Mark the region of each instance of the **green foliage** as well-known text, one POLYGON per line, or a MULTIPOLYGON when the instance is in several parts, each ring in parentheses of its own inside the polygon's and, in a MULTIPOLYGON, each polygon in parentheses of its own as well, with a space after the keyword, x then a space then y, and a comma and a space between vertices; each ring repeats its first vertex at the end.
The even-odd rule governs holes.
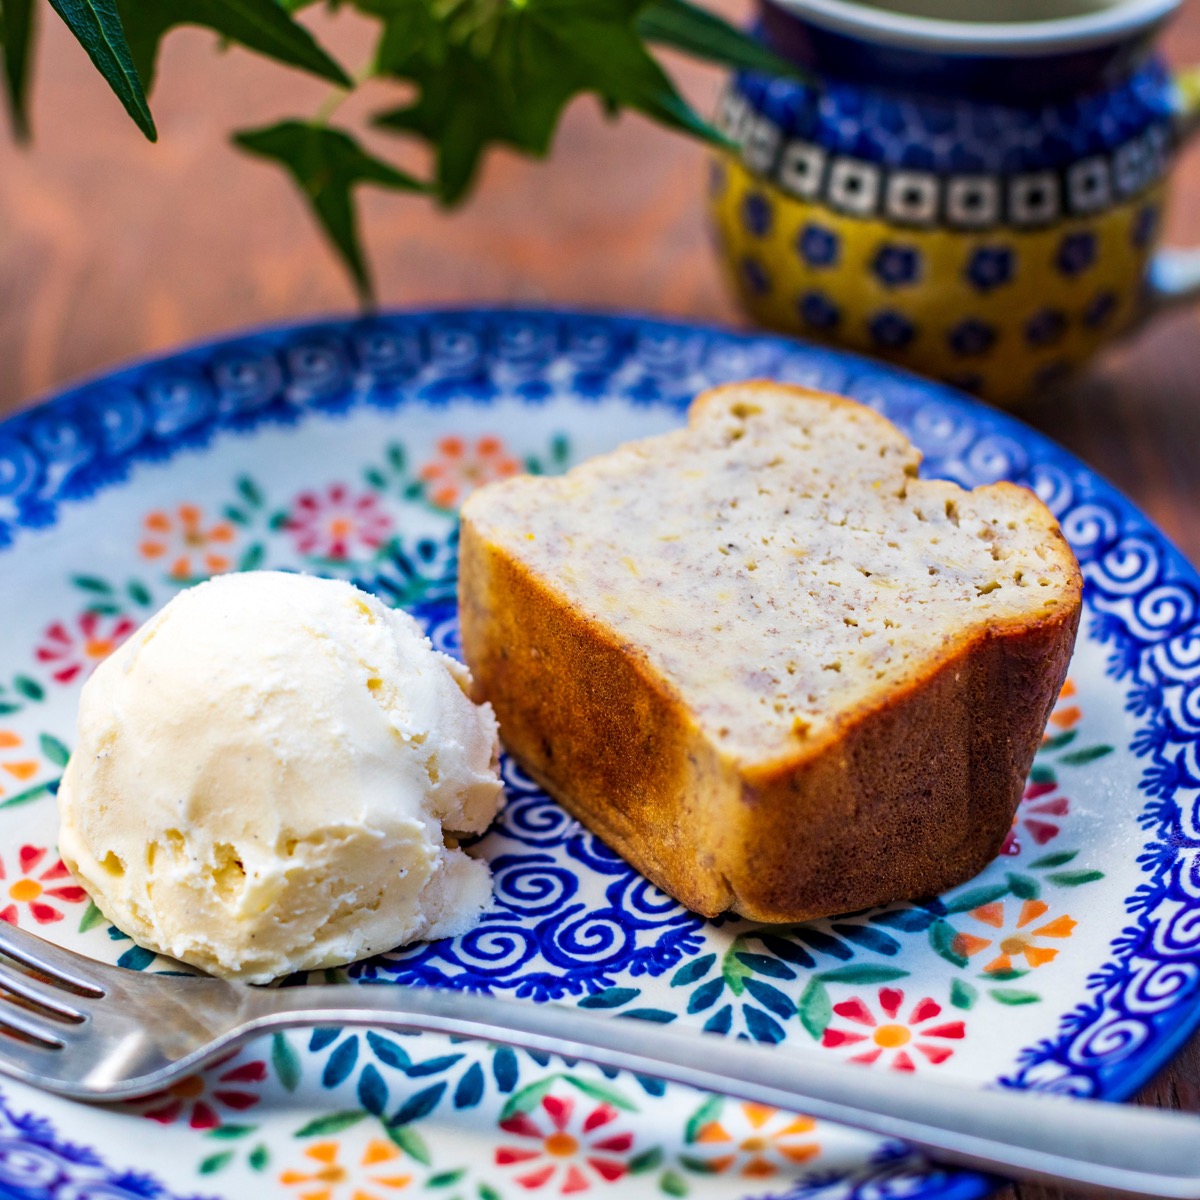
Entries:
MULTIPOLYGON (((364 300, 370 296, 370 280, 359 240, 353 195, 362 183, 433 195, 445 206, 462 202, 476 178, 482 158, 496 144, 539 158, 548 154, 564 109, 581 94, 594 97, 611 116, 627 109, 712 144, 728 145, 720 134, 692 109, 648 47, 660 43, 722 67, 794 74, 796 70, 747 34, 688 0, 344 0, 326 6, 346 19, 362 18, 374 25, 375 41, 370 61, 353 77, 321 47, 299 18, 311 0, 50 0, 136 123, 152 141, 158 136, 148 104, 162 38, 181 25, 199 26, 268 59, 325 78, 338 89, 317 114, 235 134, 237 146, 284 168, 294 179, 364 300), (370 80, 394 82, 406 101, 375 113, 374 127, 424 144, 431 153, 432 179, 419 181, 363 149, 350 133, 328 127, 328 117, 350 90, 370 80)), ((15 133, 25 136, 35 0, 0 0, 4 76, 15 133)))

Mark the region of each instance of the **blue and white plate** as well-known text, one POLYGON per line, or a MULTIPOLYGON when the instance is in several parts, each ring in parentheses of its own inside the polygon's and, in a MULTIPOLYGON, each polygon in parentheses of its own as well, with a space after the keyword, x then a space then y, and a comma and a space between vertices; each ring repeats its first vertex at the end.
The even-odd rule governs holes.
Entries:
MULTIPOLYGON (((1200 626, 1197 575, 1126 501, 1074 459, 1016 421, 939 387, 855 358, 786 341, 648 320, 553 312, 475 311, 404 314, 251 333, 136 366, 76 387, 0 428, 0 917, 103 960, 151 972, 163 965, 106 923, 57 859, 54 791, 71 743, 78 690, 94 664, 180 588, 222 571, 277 566, 350 578, 421 617, 437 645, 455 653, 456 506, 475 485, 520 470, 553 472, 616 444, 676 426, 696 392, 719 382, 764 375, 843 392, 885 412, 926 452, 924 472, 972 486, 1009 478, 1032 486, 1058 516, 1086 574, 1086 610, 1078 649, 1004 852, 976 881, 936 901, 785 928, 699 919, 656 891, 507 762, 508 808, 481 846, 495 868, 495 908, 463 939, 411 947, 335 973, 337 978, 444 986, 560 1003, 778 1044, 780 1055, 834 1055, 875 1071, 907 1071, 1110 1098, 1125 1097, 1164 1064, 1196 1024, 1200 963, 1200 626)), ((89 1108, 0 1083, 0 1195, 43 1200, 187 1197, 383 1200, 397 1193, 447 1200, 512 1200, 516 1197, 976 1197, 995 1183, 978 1175, 934 1170, 901 1147, 806 1118, 536 1056, 435 1038, 324 1029, 267 1039, 159 1096, 118 1110, 89 1108)))

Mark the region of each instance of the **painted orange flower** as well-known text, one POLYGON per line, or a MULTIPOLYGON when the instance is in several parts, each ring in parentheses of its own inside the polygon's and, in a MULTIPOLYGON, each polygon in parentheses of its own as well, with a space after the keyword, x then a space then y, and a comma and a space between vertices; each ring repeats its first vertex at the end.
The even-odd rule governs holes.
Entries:
POLYGON ((500 1147, 495 1152, 495 1165, 516 1167, 515 1182, 529 1191, 556 1184, 560 1194, 568 1195, 587 1190, 595 1183, 612 1183, 623 1177, 628 1169, 627 1156, 635 1141, 632 1133, 608 1128, 619 1116, 618 1110, 608 1103, 599 1103, 584 1115, 573 1099, 550 1094, 542 1098, 540 1108, 529 1114, 519 1113, 499 1123, 502 1130, 528 1140, 526 1145, 500 1147))
POLYGON ((320 1142, 307 1148, 304 1153, 312 1165, 305 1163, 303 1169, 284 1170, 279 1177, 280 1184, 296 1188, 298 1200, 334 1200, 346 1188, 345 1194, 353 1200, 376 1200, 384 1193, 403 1189, 411 1182, 412 1176, 401 1171, 396 1163, 402 1154, 394 1144, 380 1139, 371 1139, 356 1162, 342 1163, 342 1145, 335 1141, 320 1142))
POLYGON ((207 1071, 186 1077, 165 1090, 145 1099, 141 1115, 162 1124, 170 1124, 185 1117, 190 1128, 203 1131, 216 1128, 222 1123, 220 1112, 222 1108, 241 1113, 259 1103, 261 1096, 255 1086, 266 1080, 268 1072, 265 1061, 257 1060, 229 1066, 227 1061, 207 1071))
POLYGON ((51 667, 54 680, 60 683, 69 683, 88 673, 134 632, 138 625, 133 619, 123 614, 109 615, 89 611, 82 614, 72 625, 59 620, 46 629, 35 652, 36 660, 51 667))
POLYGON ((355 494, 343 484, 335 484, 322 491, 305 491, 297 497, 283 527, 292 533, 299 554, 337 561, 349 561, 362 549, 372 552, 379 550, 391 532, 392 521, 377 495, 370 492, 355 494))
POLYGON ((421 467, 420 478, 427 484, 429 500, 441 508, 455 508, 474 490, 486 483, 520 473, 521 464, 510 455, 499 437, 486 435, 472 441, 456 436, 442 437, 437 444, 438 456, 421 467))
POLYGON ((10 779, 16 781, 17 785, 27 785, 39 770, 39 760, 35 757, 28 757, 28 752, 24 750, 22 738, 13 731, 0 730, 0 799, 5 796, 7 788, 11 786, 10 779))
MULTIPOLYGON (((80 903, 88 899, 84 889, 74 884, 67 868, 60 858, 54 858, 42 871, 37 871, 50 853, 48 848, 25 845, 18 850, 16 857, 16 870, 12 881, 0 895, 0 900, 6 897, 9 903, 0 911, 0 920, 16 925, 20 924, 20 914, 23 909, 39 924, 49 924, 63 919, 64 913, 59 905, 80 903)), ((8 878, 3 859, 0 859, 0 888, 8 878)))
POLYGON ((993 955, 982 969, 989 973, 1005 973, 1019 968, 1022 963, 1029 968, 1037 968, 1053 960, 1059 953, 1058 947, 1039 945, 1042 939, 1064 939, 1070 937, 1078 923, 1065 913, 1042 924, 1034 924, 1049 912, 1049 905, 1043 900, 1026 899, 1017 907, 1015 901, 1001 900, 986 904, 970 911, 969 916, 998 932, 990 937, 964 932, 957 933, 953 943, 954 952, 970 958, 993 947, 993 955))
POLYGON ((184 581, 228 571, 234 564, 229 550, 236 536, 234 526, 228 521, 208 521, 200 507, 192 504, 181 504, 174 511, 156 510, 147 515, 143 523, 143 539, 139 548, 145 559, 164 562, 172 579, 184 581))
POLYGON ((695 1148, 706 1172, 717 1174, 735 1173, 748 1178, 768 1178, 791 1166, 808 1162, 820 1154, 820 1144, 811 1137, 817 1125, 811 1118, 789 1114, 768 1106, 749 1103, 727 1103, 718 1118, 702 1126, 695 1139, 695 1148))
POLYGON ((900 1014, 904 1004, 904 991, 881 986, 878 993, 878 1016, 870 1004, 858 997, 833 1005, 833 1012, 860 1027, 853 1029, 825 1028, 821 1044, 827 1047, 850 1047, 855 1050, 849 1057, 850 1061, 869 1064, 882 1060, 894 1069, 911 1072, 916 1069, 915 1053, 933 1065, 941 1064, 953 1055, 953 1043, 966 1037, 963 1020, 941 1021, 942 1006, 928 996, 918 1000, 903 1019, 900 1014))

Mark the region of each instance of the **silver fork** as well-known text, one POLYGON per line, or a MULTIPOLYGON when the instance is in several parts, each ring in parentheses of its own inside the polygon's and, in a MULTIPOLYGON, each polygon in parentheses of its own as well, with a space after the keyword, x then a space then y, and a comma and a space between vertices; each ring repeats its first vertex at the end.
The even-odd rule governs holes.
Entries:
POLYGON ((638 1073, 814 1116, 908 1143, 936 1162, 981 1168, 1017 1177, 1067 1181, 1143 1196, 1200 1198, 1200 1118, 1014 1090, 982 1090, 947 1081, 880 1073, 759 1045, 546 1004, 538 1005, 456 992, 381 985, 256 989, 215 979, 142 974, 96 963, 0 921, 0 1073, 79 1101, 114 1101, 148 1095, 252 1038, 274 1030, 313 1025, 352 1025, 426 1031, 503 1043, 638 1073))

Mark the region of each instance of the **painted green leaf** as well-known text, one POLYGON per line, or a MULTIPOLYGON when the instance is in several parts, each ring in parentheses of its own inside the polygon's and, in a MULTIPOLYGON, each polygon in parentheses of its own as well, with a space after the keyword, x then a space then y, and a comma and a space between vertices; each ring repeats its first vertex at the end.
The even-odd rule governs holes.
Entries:
POLYGON ((1008 895, 1009 888, 1007 883, 986 885, 971 889, 945 901, 946 910, 949 915, 970 911, 1008 895))
POLYGON ((1060 886, 1074 887, 1104 878, 1104 871, 1094 870, 1081 870, 1065 872, 1054 872, 1046 876, 1048 880, 1060 886))
POLYGON ((807 985, 799 1000, 798 1011, 801 1023, 805 1029, 814 1039, 819 1040, 832 1019, 832 1004, 827 989, 819 977, 813 977, 807 985))
POLYGON ((254 1133, 259 1128, 255 1125, 224 1124, 216 1127, 208 1131, 207 1136, 215 1140, 236 1140, 254 1133))
POLYGON ((686 964, 678 969, 672 977, 669 984, 673 987, 679 987, 689 985, 704 977, 715 964, 716 957, 715 953, 709 953, 686 964))
POLYGON ((969 983, 963 980, 955 978, 951 981, 950 1001, 953 1006, 963 1010, 971 1010, 978 997, 977 989, 969 983))
POLYGON ((59 767, 65 767, 70 757, 70 750, 62 741, 49 734, 42 734, 39 740, 42 753, 50 762, 59 767))
POLYGON ((235 143, 251 154, 274 161, 287 170, 301 190, 314 216, 354 279, 361 298, 369 298, 372 289, 367 267, 362 255, 353 192, 359 185, 370 184, 400 191, 418 192, 427 190, 426 185, 363 150, 349 134, 322 125, 294 120, 234 134, 235 143))
POLYGON ((501 1122, 519 1113, 529 1113, 537 1106, 545 1095, 549 1093, 559 1076, 552 1075, 525 1086, 514 1093, 509 1098, 501 1110, 500 1118, 501 1122))
POLYGON ((134 63, 119 13, 114 0, 50 0, 51 4, 82 46, 132 118, 150 141, 157 141, 157 131, 147 103, 142 83, 134 63))
POLYGON ((640 989, 634 988, 626 988, 610 987, 586 997, 579 1002, 579 1007, 605 1009, 617 1007, 626 1004, 640 995, 640 989))
POLYGON ((866 963, 848 965, 821 972, 819 978, 827 982, 837 982, 851 984, 868 984, 883 983, 907 977, 911 972, 900 968, 866 963))
POLYGON ((628 1163, 628 1170, 630 1174, 641 1174, 658 1168, 662 1163, 665 1157, 662 1148, 657 1146, 644 1151, 630 1159, 628 1163))
POLYGON ((34 680, 25 675, 18 675, 13 682, 13 686, 16 691, 31 701, 40 702, 45 698, 45 689, 34 680))
POLYGON ((930 926, 929 935, 931 948, 942 958, 958 967, 967 967, 968 959, 954 948, 958 932, 945 920, 937 920, 930 926))
POLYGON ((1096 745, 1061 755, 1057 760, 1061 764, 1072 766, 1086 765, 1113 752, 1114 747, 1110 745, 1096 745))
POLYGON ((225 1151, 205 1158, 198 1166, 198 1170, 201 1175, 209 1175, 219 1172, 234 1159, 234 1151, 225 1151))
POLYGON ((992 997, 1002 1004, 1010 1006, 1016 1006, 1039 1002, 1041 998, 1037 993, 1001 988, 993 988, 988 992, 992 997))
POLYGON ((1029 863, 1030 869, 1046 869, 1061 866, 1072 861, 1079 854, 1078 850, 1055 852, 1029 863))
POLYGON ((80 921, 79 928, 79 932, 86 932, 97 925, 102 923, 105 919, 103 915, 97 907, 94 902, 89 900, 88 904, 80 921))
POLYGON ((276 1075, 283 1087, 289 1092, 294 1092, 299 1084, 301 1073, 299 1057, 283 1033, 276 1033, 272 1036, 271 1049, 271 1062, 276 1075))
POLYGON ((695 1143, 701 1131, 712 1122, 718 1119, 724 1106, 724 1101, 722 1097, 714 1095, 708 1097, 688 1119, 685 1125, 684 1134, 685 1142, 690 1145, 695 1143))
POLYGON ((384 1128, 390 1140, 417 1162, 427 1166, 432 1163, 432 1156, 424 1139, 410 1123, 395 1124, 385 1121, 384 1128))
POLYGON ((1037 899, 1040 894, 1040 886, 1036 880, 1028 876, 1011 872, 1006 875, 1008 887, 1014 896, 1022 900, 1037 899))
POLYGON ((320 1136, 328 1136, 338 1133, 359 1123, 369 1115, 365 1110, 354 1110, 327 1114, 314 1119, 303 1126, 293 1135, 297 1138, 304 1138, 320 1136))
POLYGON ((637 1106, 616 1088, 574 1075, 567 1074, 563 1076, 564 1080, 581 1092, 591 1098, 629 1112, 635 1112, 639 1111, 637 1106))

